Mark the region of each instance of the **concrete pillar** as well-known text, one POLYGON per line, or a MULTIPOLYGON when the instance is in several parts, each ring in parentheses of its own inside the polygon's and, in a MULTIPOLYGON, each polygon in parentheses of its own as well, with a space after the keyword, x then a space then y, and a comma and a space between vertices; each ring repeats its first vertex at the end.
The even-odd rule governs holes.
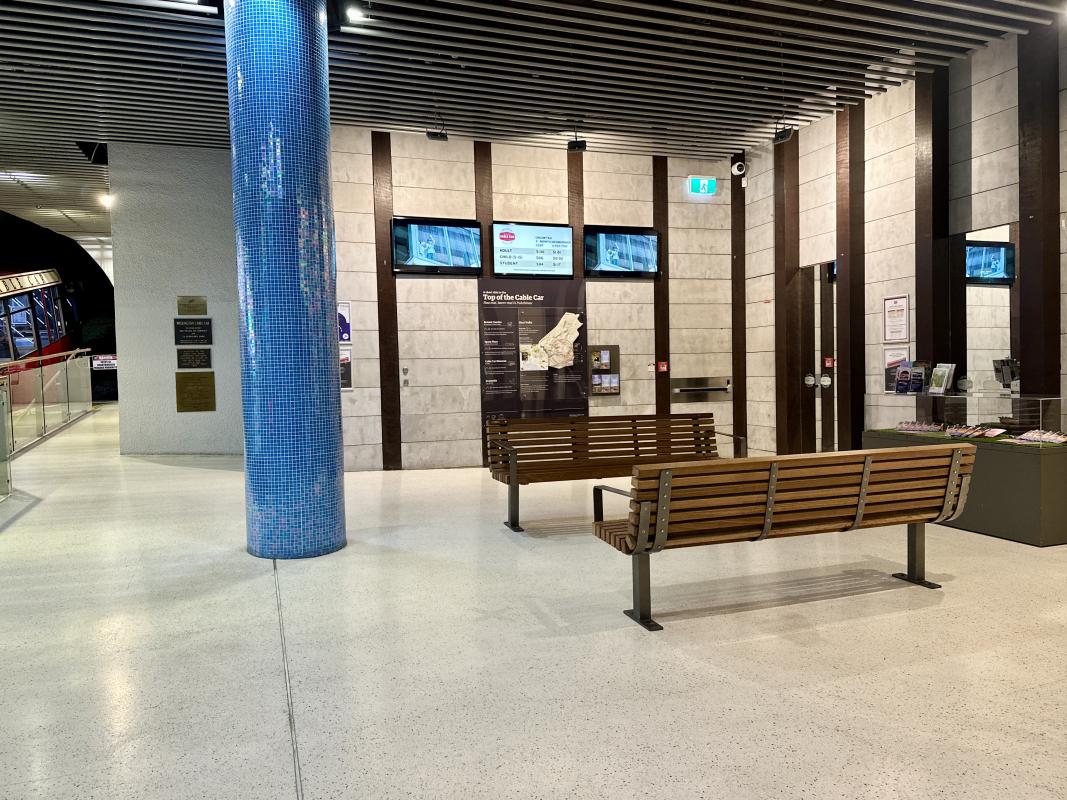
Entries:
POLYGON ((248 551, 264 558, 296 558, 323 555, 345 546, 343 469, 336 306, 336 277, 329 163, 329 112, 325 0, 224 0, 240 311, 242 390, 245 448, 248 551))

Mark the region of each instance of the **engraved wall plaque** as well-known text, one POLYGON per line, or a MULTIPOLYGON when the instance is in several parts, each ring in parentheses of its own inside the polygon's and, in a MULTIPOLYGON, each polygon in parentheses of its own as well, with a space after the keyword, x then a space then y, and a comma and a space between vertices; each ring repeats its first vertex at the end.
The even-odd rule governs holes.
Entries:
POLYGON ((207 315, 207 300, 206 296, 177 296, 177 314, 180 316, 203 316, 207 315))
POLYGON ((179 348, 177 351, 177 369, 198 369, 200 370, 211 369, 211 352, 210 348, 179 348))
POLYGON ((175 345, 212 345, 212 319, 192 319, 174 318, 174 325, 175 345))
POLYGON ((178 412, 216 411, 215 380, 213 371, 199 371, 195 372, 175 372, 176 408, 178 412))

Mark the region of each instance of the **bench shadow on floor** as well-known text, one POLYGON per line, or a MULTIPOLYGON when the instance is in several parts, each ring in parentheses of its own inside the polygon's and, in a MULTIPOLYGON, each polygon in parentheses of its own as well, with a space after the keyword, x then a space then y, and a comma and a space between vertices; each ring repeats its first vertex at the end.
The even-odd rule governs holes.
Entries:
MULTIPOLYGON (((681 583, 657 583, 654 568, 652 582, 652 616, 663 624, 693 619, 702 619, 896 591, 914 593, 914 598, 908 600, 910 608, 918 603, 928 607, 943 602, 944 592, 921 589, 891 576, 901 568, 899 563, 873 558, 864 561, 755 575, 742 575, 681 583)), ((588 596, 561 597, 551 614, 539 613, 538 617, 545 625, 547 635, 570 635, 618 628, 634 624, 622 617, 621 610, 631 606, 628 579, 609 598, 602 594, 594 604, 588 596), (555 624, 550 619, 565 619, 564 624, 555 624), (614 606, 606 614, 605 606, 614 606)), ((854 610, 858 617, 882 614, 886 608, 858 605, 854 610)), ((952 581, 952 575, 933 575, 933 579, 942 582, 952 581)))

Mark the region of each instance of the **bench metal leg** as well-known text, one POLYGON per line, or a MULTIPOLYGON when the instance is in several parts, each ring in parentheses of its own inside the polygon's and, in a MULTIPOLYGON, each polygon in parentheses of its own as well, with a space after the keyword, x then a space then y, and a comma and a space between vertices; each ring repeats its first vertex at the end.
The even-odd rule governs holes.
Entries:
POLYGON ((625 611, 624 614, 632 619, 647 630, 652 631, 662 630, 662 626, 655 622, 651 616, 649 553, 632 555, 633 593, 633 608, 625 611))
POLYGON ((892 576, 930 589, 940 589, 941 585, 925 580, 925 523, 914 523, 908 525, 908 560, 907 573, 896 573, 892 576))
POLYGON ((514 532, 523 532, 524 529, 519 525, 519 485, 517 480, 508 484, 508 520, 503 524, 514 532))

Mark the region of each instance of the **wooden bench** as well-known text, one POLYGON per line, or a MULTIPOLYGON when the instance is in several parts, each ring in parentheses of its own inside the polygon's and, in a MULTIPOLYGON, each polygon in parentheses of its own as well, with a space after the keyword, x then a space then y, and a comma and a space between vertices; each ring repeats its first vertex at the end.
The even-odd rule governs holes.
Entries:
POLYGON ((648 630, 662 629, 651 617, 649 554, 668 549, 908 524, 908 571, 893 576, 929 588, 941 588, 925 579, 925 524, 951 521, 964 510, 976 449, 973 444, 953 443, 944 445, 682 463, 634 466, 631 490, 625 491, 607 486, 594 486, 594 534, 633 559, 633 608, 624 612, 648 630), (603 500, 604 491, 620 494, 630 499, 628 518, 604 521, 603 500))
MULTIPOLYGON (((493 478, 508 485, 508 520, 503 524, 515 531, 522 531, 519 522, 519 486, 532 483, 629 476, 636 464, 695 461, 704 461, 718 457, 714 417, 712 413, 694 414, 535 418, 490 420, 486 426, 488 465, 493 478)), ((746 454, 744 438, 721 433, 736 439, 735 453, 746 454)))

